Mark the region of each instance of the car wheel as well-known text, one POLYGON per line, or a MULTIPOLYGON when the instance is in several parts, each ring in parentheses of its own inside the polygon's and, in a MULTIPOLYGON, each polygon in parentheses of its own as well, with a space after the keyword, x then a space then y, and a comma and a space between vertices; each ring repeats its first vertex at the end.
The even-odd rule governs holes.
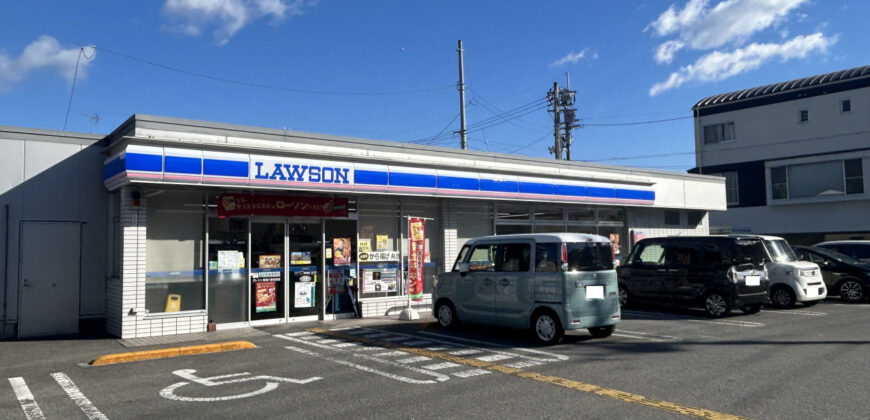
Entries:
POLYGON ((770 298, 771 302, 775 307, 782 308, 787 308, 792 307, 795 303, 795 294, 790 287, 786 286, 777 286, 771 291, 770 298))
POLYGON ((564 331, 558 318, 550 311, 543 311, 534 316, 532 327, 538 341, 546 345, 550 345, 555 344, 563 337, 564 331))
POLYGON ((618 286, 618 300, 620 307, 626 307, 629 303, 629 294, 626 288, 622 285, 618 286))
POLYGON ((843 300, 851 303, 858 302, 864 299, 865 295, 863 286, 858 282, 854 280, 849 279, 841 283, 839 290, 840 295, 843 300))
POLYGON ((761 310, 762 306, 762 304, 748 304, 740 307, 741 311, 747 314, 752 314, 757 313, 761 310))
POLYGON ((614 331, 615 327, 612 325, 610 326, 594 327, 588 328, 589 333, 596 338, 605 338, 611 336, 614 331))
POLYGON ((705 310, 708 315, 715 318, 723 317, 729 314, 731 310, 731 304, 726 297, 718 293, 711 293, 705 296, 704 303, 705 310))
POLYGON ((456 314, 455 310, 452 304, 448 302, 444 302, 439 304, 436 310, 436 315, 439 325, 445 328, 450 328, 456 325, 458 320, 456 314))

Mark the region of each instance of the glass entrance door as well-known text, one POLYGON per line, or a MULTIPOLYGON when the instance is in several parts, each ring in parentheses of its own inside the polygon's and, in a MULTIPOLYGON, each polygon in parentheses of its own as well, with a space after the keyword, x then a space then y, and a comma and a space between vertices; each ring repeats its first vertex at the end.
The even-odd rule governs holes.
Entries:
POLYGON ((284 305, 285 299, 284 287, 285 257, 285 224, 281 222, 263 222, 251 221, 251 246, 250 317, 251 321, 281 318, 285 317, 284 305))
POLYGON ((248 273, 246 259, 248 248, 248 219, 242 218, 225 218, 209 217, 208 244, 208 315, 209 321, 221 324, 248 322, 247 308, 248 273))
POLYGON ((322 272, 322 223, 318 221, 313 223, 295 223, 291 221, 288 226, 290 263, 289 272, 290 297, 289 304, 289 317, 311 316, 319 314, 322 303, 322 272))

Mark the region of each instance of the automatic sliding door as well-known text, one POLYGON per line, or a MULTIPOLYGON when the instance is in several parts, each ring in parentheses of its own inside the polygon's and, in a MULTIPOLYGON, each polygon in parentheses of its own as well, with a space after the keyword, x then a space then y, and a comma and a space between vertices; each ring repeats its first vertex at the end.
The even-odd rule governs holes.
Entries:
POLYGON ((280 318, 284 318, 284 275, 285 261, 284 222, 251 222, 251 290, 250 317, 251 321, 280 318))
POLYGON ((318 315, 322 304, 321 284, 322 280, 322 228, 321 223, 291 223, 289 225, 290 261, 289 316, 294 317, 318 315))

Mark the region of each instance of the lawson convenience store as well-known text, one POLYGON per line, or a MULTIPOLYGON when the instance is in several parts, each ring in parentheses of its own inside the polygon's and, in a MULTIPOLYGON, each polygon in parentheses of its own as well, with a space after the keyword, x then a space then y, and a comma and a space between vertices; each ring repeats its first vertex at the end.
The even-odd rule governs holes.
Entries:
MULTIPOLYGON (((618 260, 626 256, 635 238, 677 234, 708 234, 708 210, 725 210, 724 180, 715 177, 536 158, 142 115, 134 115, 114 132, 93 143, 101 154, 105 220, 106 254, 102 316, 107 332, 125 338, 205 331, 211 324, 218 329, 355 316, 396 316, 408 304, 409 216, 426 220, 418 255, 409 255, 421 263, 422 297, 412 303, 424 316, 430 316, 432 283, 437 274, 450 269, 460 246, 469 238, 494 234, 564 231, 599 234, 613 239, 618 260)), ((82 277, 76 299, 94 299, 98 280, 82 277)), ((100 310, 89 300, 89 317, 100 310)), ((82 229, 100 228, 89 222, 82 229)))

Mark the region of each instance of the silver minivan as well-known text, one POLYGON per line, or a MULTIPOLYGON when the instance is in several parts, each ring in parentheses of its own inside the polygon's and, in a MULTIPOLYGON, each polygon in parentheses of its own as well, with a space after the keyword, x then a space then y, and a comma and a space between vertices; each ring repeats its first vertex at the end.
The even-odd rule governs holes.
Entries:
POLYGON ((546 344, 555 344, 562 338, 564 331, 585 328, 595 337, 609 337, 621 317, 616 274, 613 264, 613 250, 609 240, 601 236, 575 233, 542 233, 536 234, 501 235, 471 239, 464 244, 451 271, 437 276, 433 297, 434 314, 441 326, 450 327, 460 321, 518 328, 531 328, 538 340, 546 344))

